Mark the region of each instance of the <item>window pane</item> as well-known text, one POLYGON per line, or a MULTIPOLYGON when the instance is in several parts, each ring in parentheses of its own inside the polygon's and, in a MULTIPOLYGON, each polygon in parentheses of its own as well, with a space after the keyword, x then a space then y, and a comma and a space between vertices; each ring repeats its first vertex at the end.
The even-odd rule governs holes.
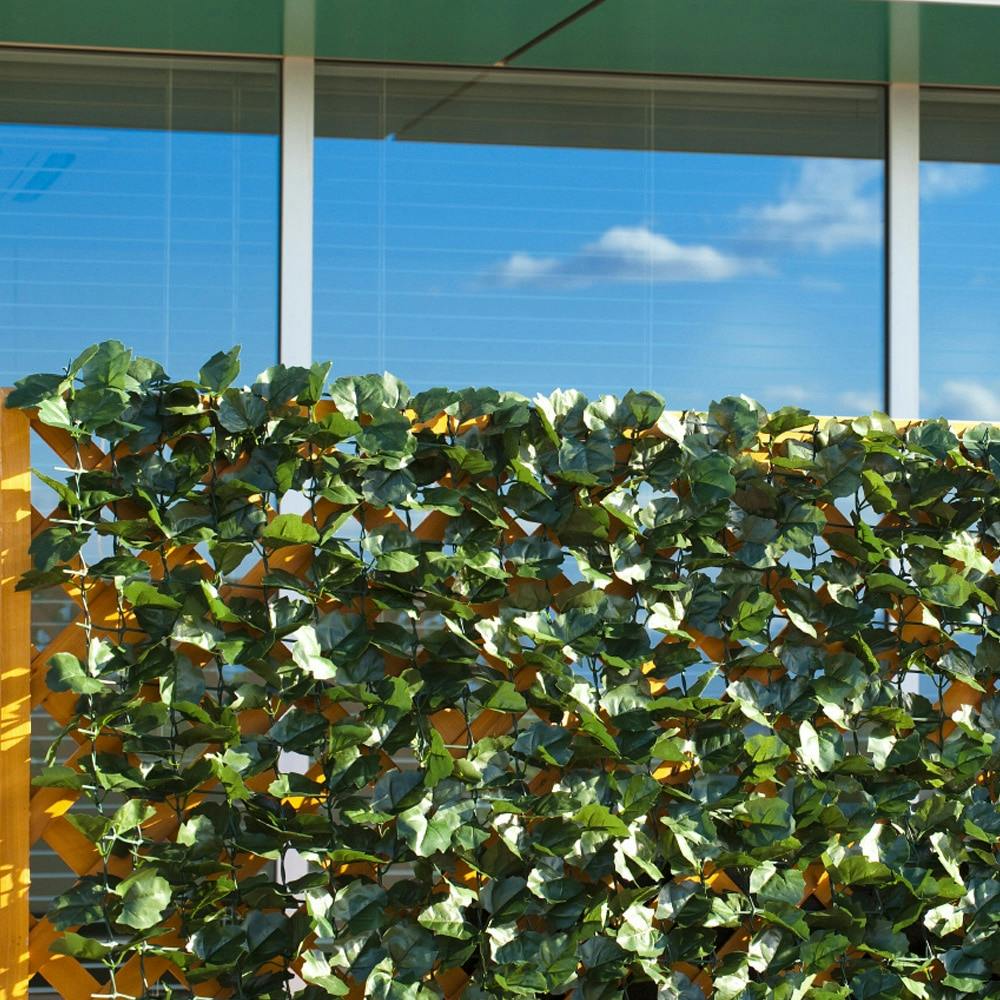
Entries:
MULTIPOLYGON (((90 342, 114 338, 163 363, 174 377, 191 376, 212 352, 243 343, 246 374, 251 377, 277 360, 279 95, 277 67, 268 63, 4 54, 0 59, 0 384, 8 385, 29 372, 59 370, 90 342)), ((76 876, 42 838, 32 848, 31 906, 38 917, 49 911, 53 897, 71 886, 76 876)), ((32 594, 33 642, 44 651, 79 611, 59 588, 32 594)), ((60 728, 41 706, 33 713, 32 766, 41 767, 47 747, 60 728)), ((33 465, 52 474, 62 462, 36 439, 33 443, 33 465)), ((33 505, 45 515, 56 506, 56 495, 37 480, 33 484, 33 505)))
POLYGON ((920 241, 921 275, 920 398, 921 416, 945 416, 955 419, 1000 419, 1000 371, 995 360, 1000 349, 1000 95, 992 93, 924 90, 921 96, 921 200, 920 241))
POLYGON ((112 337, 163 363, 176 378, 193 374, 209 353, 243 342, 246 368, 251 376, 276 360, 279 174, 279 84, 276 64, 215 60, 147 59, 7 54, 0 61, 0 383, 6 384, 30 371, 59 369, 86 343, 112 337))
POLYGON ((485 383, 529 393, 573 386, 589 394, 655 387, 675 407, 701 406, 723 394, 746 392, 770 406, 800 403, 821 412, 853 412, 883 406, 883 191, 881 95, 879 89, 629 81, 530 74, 368 70, 324 66, 317 80, 315 350, 343 373, 390 369, 418 389, 444 384, 485 383))

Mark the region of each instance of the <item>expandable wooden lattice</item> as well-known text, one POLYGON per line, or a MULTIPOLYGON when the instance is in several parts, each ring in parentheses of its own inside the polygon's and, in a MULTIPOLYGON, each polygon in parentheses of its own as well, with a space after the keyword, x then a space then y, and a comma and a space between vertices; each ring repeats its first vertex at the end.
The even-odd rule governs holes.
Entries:
MULTIPOLYGON (((30 710, 41 708, 61 725, 72 717, 76 695, 53 692, 46 687, 46 665, 56 652, 72 652, 83 657, 84 633, 73 620, 42 649, 30 649, 29 594, 14 592, 15 581, 29 566, 27 543, 50 523, 50 516, 29 506, 29 428, 70 467, 81 458, 87 468, 97 468, 109 458, 92 444, 79 451, 67 435, 17 411, 0 410, 0 566, 2 570, 0 653, 0 708, 2 712, 2 743, 0 747, 0 831, 2 838, 0 876, 0 1000, 26 996, 29 979, 37 975, 67 1000, 77 1000, 106 993, 108 988, 77 960, 48 950, 58 934, 44 915, 30 916, 28 898, 29 847, 43 840, 79 875, 94 871, 98 860, 93 844, 65 819, 78 795, 63 789, 29 787, 30 710)), ((468 726, 460 711, 447 707, 430 719, 455 757, 462 755, 468 737, 477 740, 511 731, 518 713, 484 710, 468 726)), ((938 643, 941 633, 922 624, 925 611, 918 598, 901 598, 894 607, 904 641, 938 643)), ((114 583, 84 580, 92 620, 113 630, 120 611, 114 583)), ((136 956, 117 975, 118 994, 140 995, 146 985, 168 972, 167 963, 154 959, 141 968, 136 956)), ((829 875, 818 863, 808 868, 802 905, 829 905, 833 890, 829 875)), ((959 680, 950 683, 941 706, 949 717, 961 706, 978 707, 984 694, 959 680)), ((298 574, 310 563, 311 548, 290 545, 275 552, 270 565, 298 574)), ((412 533, 426 542, 440 543, 449 521, 448 514, 436 510, 427 514, 412 533)), ((835 550, 839 534, 854 529, 835 505, 822 508, 828 523, 822 535, 835 550)), ((727 667, 727 641, 697 634, 696 643, 705 658, 727 667)), ((368 508, 363 514, 368 530, 386 524, 407 525, 392 508, 368 508)), ((726 871, 706 868, 702 878, 718 893, 742 891, 726 871)), ((166 809, 146 825, 146 837, 171 837, 177 823, 166 809)), ((462 995, 465 975, 453 969, 437 977, 443 995, 456 998, 462 995)), ((665 763, 653 775, 665 783, 682 784, 690 774, 684 764, 665 763)), ((734 931, 716 954, 745 950, 754 927, 749 924, 734 931)), ((421 431, 443 435, 461 430, 454 418, 443 415, 420 426, 421 431)), ((680 966, 707 994, 712 984, 709 970, 680 966)), ((552 785, 559 773, 542 770, 532 778, 532 791, 541 792, 552 785)), ((249 732, 270 723, 264 712, 248 711, 241 723, 249 732)), ((525 526, 509 516, 505 539, 509 543, 527 534, 525 526)), ((636 588, 626 580, 614 579, 607 592, 628 597, 636 588)), ((258 562, 241 582, 249 589, 259 583, 265 568, 258 562)), ((559 574, 545 583, 554 599, 570 582, 559 574)), ((511 677, 521 691, 531 683, 533 671, 526 667, 511 677)), ((171 559, 197 562, 199 557, 192 547, 172 552, 171 559)), ((211 981, 193 987, 200 996, 222 995, 211 981)), ((769 672, 740 670, 740 674, 767 683, 769 672)), ((65 586, 69 599, 79 604, 79 584, 65 586)), ((264 861, 247 857, 244 872, 257 871, 264 861)), ((343 707, 329 707, 328 719, 345 715, 343 707)), ((547 530, 540 526, 533 534, 558 542, 547 530)), ((887 672, 896 669, 891 654, 882 658, 887 672)), ((776 576, 771 582, 780 607, 781 595, 776 576)), ((321 500, 321 517, 334 509, 321 500)), ((299 798, 301 808, 316 808, 305 798, 299 798)), ((401 666, 387 656, 390 671, 401 666)), ((126 875, 123 861, 114 874, 126 875)), ((383 769, 396 766, 386 757, 383 769)), ((942 738, 955 724, 948 722, 942 738)))

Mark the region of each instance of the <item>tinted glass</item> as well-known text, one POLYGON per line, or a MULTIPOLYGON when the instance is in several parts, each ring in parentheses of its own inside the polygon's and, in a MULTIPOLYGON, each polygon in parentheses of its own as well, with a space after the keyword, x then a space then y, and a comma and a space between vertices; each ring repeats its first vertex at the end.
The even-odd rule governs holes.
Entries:
POLYGON ((655 387, 674 407, 703 406, 714 396, 744 392, 770 405, 803 404, 821 412, 853 412, 883 406, 883 189, 881 97, 878 89, 757 85, 657 84, 502 73, 363 72, 325 66, 317 85, 315 292, 315 354, 333 358, 340 373, 391 369, 418 390, 432 385, 482 383, 529 393, 573 386, 589 394, 655 387))
POLYGON ((990 93, 928 90, 922 93, 921 122, 921 277, 920 400, 922 417, 943 415, 955 419, 1000 419, 1000 368, 996 361, 1000 347, 1000 96, 990 93))
MULTIPOLYGON (((0 384, 8 385, 29 372, 59 370, 90 342, 112 338, 162 362, 175 377, 191 376, 211 353, 241 342, 249 378, 277 360, 279 153, 279 81, 277 65, 249 62, 7 54, 0 57, 0 384)), ((74 876, 45 839, 59 830, 47 830, 32 848, 32 908, 38 917, 49 911, 53 896, 71 886, 74 876)), ((41 662, 77 610, 61 589, 33 594, 33 637, 41 662)), ((59 726, 42 707, 33 714, 33 755, 36 768, 59 726)), ((60 477, 65 464, 35 438, 32 447, 33 465, 60 477)), ((32 503, 44 514, 55 506, 56 496, 37 480, 33 485, 32 503)), ((45 984, 35 983, 33 994, 45 996, 45 984)), ((63 743, 64 754, 75 744, 70 738, 63 743)))
POLYGON ((0 383, 7 384, 29 371, 59 369, 86 343, 113 337, 162 362, 177 377, 193 374, 209 353, 242 342, 250 376, 276 360, 278 255, 279 109, 278 71, 274 65, 226 61, 119 59, 5 56, 0 61, 0 383))

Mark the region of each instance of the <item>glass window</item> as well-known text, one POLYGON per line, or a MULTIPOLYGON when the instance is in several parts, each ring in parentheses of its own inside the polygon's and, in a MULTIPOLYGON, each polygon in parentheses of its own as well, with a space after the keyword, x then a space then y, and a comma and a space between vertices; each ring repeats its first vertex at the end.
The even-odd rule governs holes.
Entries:
MULTIPOLYGON (((279 76, 277 64, 219 60, 124 58, 6 53, 0 56, 0 384, 7 385, 30 372, 59 370, 90 342, 113 338, 163 363, 174 377, 192 376, 212 352, 243 343, 244 374, 251 377, 277 360, 279 161, 279 76)), ((32 848, 31 908, 41 917, 75 877, 42 838, 32 848)), ((40 651, 65 628, 78 610, 60 589, 32 595, 33 640, 40 651)), ((32 754, 36 768, 59 727, 42 707, 33 715, 32 754)), ((35 439, 32 463, 52 474, 63 463, 35 439)), ((32 501, 43 514, 55 507, 55 495, 35 480, 32 501)))
POLYGON ((28 372, 57 370, 89 342, 112 338, 162 362, 174 377, 190 376, 210 353, 242 342, 246 371, 251 377, 277 359, 279 160, 279 75, 277 64, 226 60, 123 58, 9 52, 0 58, 0 384, 8 384, 28 372))
POLYGON ((883 118, 879 88, 660 81, 493 72, 365 70, 327 65, 317 77, 315 304, 315 354, 331 358, 341 373, 391 369, 417 389, 444 384, 487 384, 528 393, 574 387, 590 395, 636 388, 656 388, 672 407, 702 406, 723 394, 748 393, 771 407, 795 403, 823 413, 851 413, 883 406, 883 118))
POLYGON ((953 419, 1000 419, 1000 369, 996 361, 1000 347, 1000 94, 970 91, 923 90, 921 97, 921 193, 920 244, 921 270, 920 399, 921 416, 946 416, 953 419))

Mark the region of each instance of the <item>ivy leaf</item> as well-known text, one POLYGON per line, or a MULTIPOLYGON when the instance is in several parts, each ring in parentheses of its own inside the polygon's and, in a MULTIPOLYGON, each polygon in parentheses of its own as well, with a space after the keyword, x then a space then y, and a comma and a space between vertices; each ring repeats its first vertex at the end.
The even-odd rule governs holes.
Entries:
POLYGON ((30 375, 15 382, 15 387, 7 396, 6 404, 7 408, 27 408, 36 407, 44 401, 61 397, 70 384, 66 376, 57 374, 36 374, 30 375))
POLYGON ((122 899, 121 910, 116 918, 116 922, 139 931, 146 931, 160 923, 172 897, 170 883, 150 869, 146 869, 120 883, 115 889, 115 893, 122 899))
POLYGON ((473 929, 464 916, 463 909, 477 901, 476 892, 458 885, 449 885, 449 893, 446 898, 425 908, 417 918, 418 924, 435 934, 459 940, 465 940, 473 937, 473 929))
POLYGON ((779 870, 773 861, 766 861, 751 871, 749 884, 750 892, 758 896, 760 900, 769 903, 777 902, 792 906, 798 906, 805 892, 805 880, 802 872, 794 868, 779 870))
POLYGON ((397 833, 417 856, 424 858, 446 851, 451 843, 452 836, 462 823, 462 817, 457 810, 440 809, 432 815, 428 815, 428 804, 424 802, 404 811, 398 815, 396 825, 397 833))
POLYGON ((402 770, 392 769, 376 783, 372 800, 372 808, 381 813, 392 813, 401 812, 419 796, 419 792, 423 787, 424 773, 414 770, 402 770))
POLYGON ((849 939, 841 934, 819 931, 812 934, 809 940, 802 945, 800 952, 802 960, 803 969, 808 972, 821 972, 838 963, 843 958, 850 943, 849 939))
POLYGON ((330 396, 340 412, 349 419, 355 419, 363 413, 372 414, 387 408, 393 409, 402 407, 409 401, 410 393, 406 385, 391 375, 386 373, 382 375, 351 376, 337 379, 329 388, 330 396))
POLYGON ((275 548, 287 545, 297 545, 301 544, 316 545, 320 539, 319 534, 315 527, 305 521, 301 515, 288 513, 276 515, 264 529, 261 534, 262 539, 270 546, 275 548))
POLYGON ((708 504, 731 496, 736 490, 736 481, 732 473, 733 462, 729 456, 721 454, 709 454, 693 462, 688 473, 690 482, 692 499, 699 504, 708 504))
POLYGON ((448 749, 440 733, 436 728, 431 731, 430 745, 424 760, 424 765, 426 769, 426 778, 425 783, 428 788, 434 788, 438 783, 452 774, 454 769, 454 759, 448 749))
POLYGON ((166 705, 173 705, 178 703, 199 704, 206 690, 205 672, 195 665, 185 656, 179 655, 174 658, 173 666, 162 676, 160 684, 161 694, 166 705))
POLYGON ((329 659, 323 656, 316 627, 306 624, 288 635, 288 639, 293 642, 292 651, 292 658, 299 667, 315 680, 330 680, 337 676, 337 666, 329 659))
POLYGON ((618 837, 628 837, 629 829, 623 821, 606 807, 598 803, 590 803, 578 811, 574 817, 574 821, 579 825, 581 829, 602 832, 618 837))
POLYGON ((260 397, 249 392, 231 389, 226 392, 218 410, 218 421, 223 428, 235 434, 254 430, 262 425, 267 418, 267 406, 260 397))
POLYGON ((112 952, 112 947, 98 940, 71 931, 64 933, 53 941, 49 950, 54 953, 65 955, 84 961, 99 961, 112 952))
POLYGON ((323 952, 316 950, 308 950, 303 953, 303 960, 301 974, 304 981, 320 988, 325 996, 346 996, 349 992, 349 987, 343 980, 334 974, 329 959, 323 952))
POLYGON ((383 922, 387 897, 384 889, 376 884, 359 881, 353 881, 337 892, 330 914, 333 918, 344 923, 351 934, 357 934, 370 932, 379 928, 383 922))
POLYGON ((810 769, 823 773, 831 770, 843 758, 842 739, 839 733, 825 728, 817 731, 808 720, 804 720, 799 726, 799 757, 810 769))
POLYGON ((66 765, 56 764, 49 764, 38 774, 34 776, 31 783, 36 787, 47 787, 64 788, 72 790, 80 790, 83 785, 83 778, 79 771, 66 765))
POLYGON ((237 345, 227 352, 218 352, 209 359, 199 372, 199 382, 201 386, 215 393, 221 393, 231 385, 238 375, 240 370, 239 358, 242 346, 237 345))
POLYGON ((45 572, 70 561, 78 554, 86 539, 84 534, 59 525, 55 525, 39 533, 32 541, 29 548, 36 569, 45 572))
POLYGON ((90 676, 83 664, 72 653, 57 653, 52 657, 46 679, 48 687, 54 691, 73 691, 78 694, 97 694, 105 691, 105 684, 96 677, 90 676))

